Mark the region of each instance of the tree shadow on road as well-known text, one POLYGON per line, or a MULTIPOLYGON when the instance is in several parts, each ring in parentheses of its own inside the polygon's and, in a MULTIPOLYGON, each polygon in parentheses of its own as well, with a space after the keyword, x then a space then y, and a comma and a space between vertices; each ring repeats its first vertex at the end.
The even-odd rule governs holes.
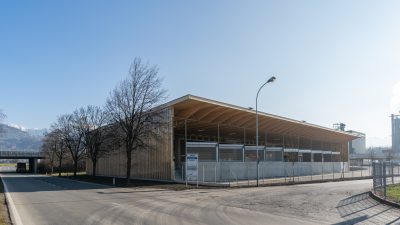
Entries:
MULTIPOLYGON (((187 187, 183 184, 179 184, 173 183, 152 181, 132 180, 129 186, 126 185, 126 179, 116 177, 114 181, 112 177, 95 177, 84 175, 80 175, 74 178, 72 177, 61 177, 26 175, 19 175, 14 173, 6 176, 2 176, 6 183, 6 185, 10 185, 9 192, 34 192, 51 191, 74 190, 104 189, 123 188, 128 188, 132 189, 131 193, 136 192, 147 192, 167 190, 177 191, 196 188, 192 186, 187 187), (141 188, 150 188, 145 190, 145 189, 137 190, 141 188)), ((101 192, 101 194, 105 194, 108 192, 101 192)))

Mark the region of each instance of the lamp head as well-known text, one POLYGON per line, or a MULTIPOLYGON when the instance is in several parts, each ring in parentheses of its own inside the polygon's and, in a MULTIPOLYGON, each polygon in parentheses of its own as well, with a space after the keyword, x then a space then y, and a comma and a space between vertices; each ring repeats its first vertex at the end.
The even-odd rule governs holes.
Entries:
POLYGON ((267 82, 267 83, 271 83, 275 81, 276 77, 274 76, 272 76, 267 82))

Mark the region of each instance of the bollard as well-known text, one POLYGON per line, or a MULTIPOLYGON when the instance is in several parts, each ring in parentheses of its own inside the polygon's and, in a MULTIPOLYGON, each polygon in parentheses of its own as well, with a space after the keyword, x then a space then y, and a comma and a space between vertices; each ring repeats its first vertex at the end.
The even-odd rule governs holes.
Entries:
POLYGON ((115 187, 115 177, 113 177, 113 184, 115 187))

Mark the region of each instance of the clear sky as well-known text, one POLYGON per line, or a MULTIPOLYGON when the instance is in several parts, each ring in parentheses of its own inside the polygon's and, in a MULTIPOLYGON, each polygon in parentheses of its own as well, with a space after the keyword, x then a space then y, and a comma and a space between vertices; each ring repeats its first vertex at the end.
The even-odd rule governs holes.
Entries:
POLYGON ((339 121, 347 124, 347 128, 367 133, 367 145, 390 145, 390 114, 400 110, 400 1, 237 1, 80 1, 26 1, 2 0, 0 4, 0 107, 7 115, 6 123, 18 124, 30 128, 46 128, 61 114, 89 104, 102 105, 112 88, 126 76, 130 64, 136 56, 159 66, 165 88, 169 90, 169 100, 189 93, 246 107, 255 105, 255 97, 258 87, 273 74, 277 77, 276 82, 264 89, 260 96, 260 110, 329 127, 339 121))

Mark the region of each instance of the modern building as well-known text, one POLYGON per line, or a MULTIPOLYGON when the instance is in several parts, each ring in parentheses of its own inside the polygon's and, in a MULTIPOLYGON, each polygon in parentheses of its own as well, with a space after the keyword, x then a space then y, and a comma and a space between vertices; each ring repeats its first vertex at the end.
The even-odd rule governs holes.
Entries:
POLYGON ((400 153, 400 115, 396 115, 392 114, 391 116, 392 128, 392 148, 396 153, 400 153))
MULTIPOLYGON (((199 179, 203 181, 254 178, 256 174, 257 153, 260 161, 260 172, 265 177, 282 177, 291 172, 285 166, 296 163, 298 175, 320 174, 329 171, 339 172, 346 168, 349 158, 349 142, 360 137, 357 134, 336 130, 267 113, 259 112, 259 147, 256 149, 256 114, 255 110, 250 109, 191 95, 186 95, 155 108, 162 113, 169 126, 163 129, 162 137, 157 140, 148 140, 154 147, 149 150, 139 150, 133 153, 132 160, 132 178, 162 180, 182 180, 185 176, 185 163, 186 155, 190 153, 197 153, 199 158, 199 179)), ((97 175, 124 177, 126 169, 126 153, 122 148, 120 151, 98 161, 97 175)), ((87 174, 91 173, 91 163, 87 161, 87 174)))
POLYGON ((349 130, 348 133, 354 134, 358 136, 358 138, 353 140, 349 142, 349 153, 352 154, 362 154, 367 153, 366 144, 366 137, 365 133, 362 133, 357 131, 349 130))

